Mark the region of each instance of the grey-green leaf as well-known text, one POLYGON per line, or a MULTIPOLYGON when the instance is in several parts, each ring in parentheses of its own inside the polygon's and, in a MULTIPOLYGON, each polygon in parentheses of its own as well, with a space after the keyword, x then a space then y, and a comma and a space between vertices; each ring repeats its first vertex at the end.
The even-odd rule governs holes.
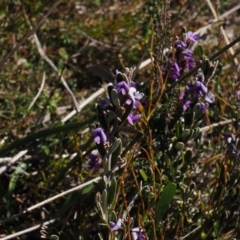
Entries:
POLYGON ((111 184, 108 189, 108 204, 111 205, 112 205, 113 201, 114 202, 116 194, 117 186, 117 182, 115 177, 114 176, 111 180, 111 184))
POLYGON ((176 190, 176 186, 174 183, 170 182, 163 188, 163 190, 159 198, 158 199, 156 207, 156 212, 155 219, 156 223, 159 223, 162 219, 164 214, 168 208, 175 194, 176 190))

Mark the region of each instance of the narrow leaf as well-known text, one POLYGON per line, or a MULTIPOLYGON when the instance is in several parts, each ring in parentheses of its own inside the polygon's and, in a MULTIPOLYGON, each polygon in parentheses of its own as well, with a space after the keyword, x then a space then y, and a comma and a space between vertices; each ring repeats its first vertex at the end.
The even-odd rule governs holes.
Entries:
POLYGON ((156 213, 155 220, 158 224, 161 221, 165 212, 168 208, 175 194, 176 190, 176 185, 173 183, 169 182, 164 188, 158 200, 158 202, 156 206, 156 213))

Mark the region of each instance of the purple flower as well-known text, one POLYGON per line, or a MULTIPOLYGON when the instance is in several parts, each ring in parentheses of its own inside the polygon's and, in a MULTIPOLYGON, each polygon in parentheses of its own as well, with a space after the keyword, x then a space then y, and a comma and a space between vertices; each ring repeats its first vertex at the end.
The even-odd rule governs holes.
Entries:
POLYGON ((221 134, 223 135, 224 139, 227 143, 229 147, 229 149, 232 153, 236 153, 237 149, 235 144, 236 142, 236 138, 234 134, 225 133, 221 134))
POLYGON ((234 134, 226 133, 221 134, 223 135, 224 139, 227 143, 232 143, 236 141, 236 138, 234 134))
POLYGON ((128 93, 130 88, 126 82, 124 81, 120 81, 122 82, 117 83, 115 86, 118 92, 122 93, 124 95, 128 93))
POLYGON ((240 90, 238 90, 237 93, 237 100, 240 101, 240 90))
POLYGON ((144 234, 144 230, 142 228, 136 227, 138 228, 133 228, 132 231, 132 236, 133 240, 145 240, 146 238, 144 234))
POLYGON ((144 96, 144 94, 138 91, 134 93, 134 96, 135 100, 136 100, 140 101, 144 96))
MULTIPOLYGON (((123 95, 129 94, 128 95, 133 102, 135 103, 135 99, 134 95, 136 91, 135 84, 135 83, 131 81, 130 83, 130 87, 125 81, 120 81, 122 82, 117 83, 115 86, 118 92, 122 94, 123 95)), ((129 104, 131 103, 126 103, 129 104)))
POLYGON ((205 113, 208 108, 209 107, 205 104, 204 103, 200 103, 200 106, 199 107, 203 114, 204 113, 205 113))
POLYGON ((131 81, 130 82, 130 87, 134 87, 135 89, 136 83, 132 81, 131 81))
POLYGON ((134 103, 135 103, 135 98, 136 88, 132 87, 130 87, 128 93, 129 96, 134 103))
POLYGON ((189 108, 191 103, 193 103, 189 100, 188 100, 184 103, 183 108, 183 112, 184 112, 189 108))
MULTIPOLYGON (((134 104, 133 108, 136 109, 140 103, 140 101, 144 96, 144 94, 140 92, 136 91, 138 92, 133 92, 134 104)), ((132 99, 128 99, 126 102, 127 105, 130 105, 133 100, 132 99)))
POLYGON ((132 115, 134 114, 130 113, 127 118, 127 121, 130 122, 128 123, 132 125, 140 119, 140 116, 138 114, 132 115))
POLYGON ((99 168, 99 157, 97 155, 93 154, 89 154, 88 156, 90 160, 88 162, 88 169, 90 170, 99 168))
POLYGON ((197 72, 199 73, 195 76, 195 80, 198 81, 202 82, 203 83, 205 79, 204 74, 201 72, 197 72))
POLYGON ((198 81, 194 82, 196 83, 189 83, 187 87, 187 90, 190 91, 197 91, 197 93, 201 96, 207 93, 207 88, 202 82, 198 81))
POLYGON ((181 48, 185 49, 187 46, 188 45, 184 42, 180 40, 176 40, 175 43, 175 47, 177 48, 181 48))
POLYGON ((195 65, 195 61, 193 57, 185 56, 184 55, 184 60, 185 68, 184 66, 185 70, 189 70, 193 68, 195 65))
POLYGON ((109 106, 110 102, 110 100, 107 96, 105 99, 101 100, 98 101, 98 103, 101 108, 101 109, 105 109, 109 106))
POLYGON ((110 222, 112 221, 109 222, 111 229, 111 231, 119 231, 117 230, 121 229, 122 220, 120 217, 117 222, 118 223, 110 222))
POLYGON ((96 144, 105 143, 107 140, 107 138, 102 128, 99 127, 99 128, 94 129, 92 132, 93 138, 94 136, 94 140, 96 144))
POLYGON ((213 103, 215 101, 215 97, 213 93, 209 92, 211 93, 207 93, 209 94, 205 97, 205 101, 209 103, 213 103))
POLYGON ((184 55, 185 56, 192 57, 193 53, 194 52, 189 49, 187 49, 182 52, 184 55))
POLYGON ((197 42, 195 41, 199 40, 200 37, 199 34, 194 34, 194 33, 190 31, 188 32, 187 32, 186 36, 187 40, 189 40, 193 42, 197 42))
POLYGON ((185 92, 181 92, 179 96, 179 100, 183 100, 185 96, 185 92))
POLYGON ((177 63, 173 63, 171 67, 171 68, 169 76, 171 79, 175 80, 180 77, 180 69, 177 63))

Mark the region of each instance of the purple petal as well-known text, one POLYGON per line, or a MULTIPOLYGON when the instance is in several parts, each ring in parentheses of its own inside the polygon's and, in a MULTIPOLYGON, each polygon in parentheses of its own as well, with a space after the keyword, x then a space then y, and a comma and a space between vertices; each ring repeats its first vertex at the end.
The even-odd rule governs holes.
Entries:
POLYGON ((127 121, 132 125, 140 119, 140 116, 137 114, 133 115, 131 112, 127 118, 127 121))
POLYGON ((178 48, 184 48, 184 50, 187 46, 188 45, 184 42, 180 40, 176 40, 175 43, 175 47, 178 48))
POLYGON ((130 83, 130 87, 135 87, 136 85, 136 83, 132 81, 130 83))
POLYGON ((237 93, 237 100, 240 101, 240 90, 238 90, 237 93))
POLYGON ((103 128, 98 127, 100 128, 97 128, 92 131, 92 134, 94 138, 94 140, 97 144, 104 143, 107 141, 107 138, 103 130, 101 129, 103 128))
POLYGON ((187 87, 189 91, 196 91, 200 94, 202 95, 207 93, 207 88, 202 82, 198 81, 194 82, 196 83, 189 83, 187 87))
POLYGON ((124 81, 122 81, 118 83, 117 82, 116 87, 117 91, 123 94, 124 95, 129 92, 129 88, 128 84, 124 81))
POLYGON ((105 109, 109 106, 110 102, 110 100, 107 96, 104 100, 99 100, 98 103, 101 108, 101 109, 105 109))
POLYGON ((185 56, 192 57, 193 53, 194 52, 189 49, 187 49, 183 51, 183 53, 185 56))
POLYGON ((144 93, 137 91, 134 93, 134 96, 135 100, 139 100, 139 101, 144 97, 144 93))
POLYGON ((203 83, 205 79, 204 74, 201 72, 199 72, 195 77, 196 81, 199 81, 203 83))
POLYGON ((187 39, 188 39, 192 41, 193 42, 197 42, 195 41, 199 40, 200 36, 197 34, 192 33, 194 32, 189 31, 189 33, 188 31, 186 35, 187 39))
POLYGON ((115 225, 115 223, 110 221, 111 231, 116 231, 120 229, 121 228, 122 220, 120 217, 115 225))
POLYGON ((185 56, 184 57, 185 69, 187 70, 191 70, 195 65, 195 61, 193 57, 185 56))
POLYGON ((209 94, 205 97, 205 101, 207 101, 209 103, 213 103, 215 101, 215 97, 213 93, 207 93, 209 94))
POLYGON ((175 80, 176 79, 180 77, 180 69, 177 63, 174 63, 171 68, 169 76, 170 78, 175 80))
POLYGON ((142 228, 136 227, 138 228, 133 228, 132 231, 132 236, 133 240, 145 240, 146 238, 143 233, 144 233, 144 230, 142 228))
POLYGON ((93 154, 89 154, 88 156, 90 160, 88 162, 88 168, 89 170, 93 169, 97 169, 99 166, 99 159, 97 155, 93 154))
POLYGON ((130 87, 128 93, 129 97, 131 98, 134 103, 135 103, 135 96, 134 95, 136 91, 136 88, 132 87, 130 87))
POLYGON ((179 96, 179 100, 182 100, 184 98, 185 94, 185 92, 181 92, 179 96))
POLYGON ((190 106, 191 102, 192 101, 188 100, 184 103, 183 108, 184 113, 190 106))
POLYGON ((208 108, 208 106, 203 103, 200 104, 200 110, 203 112, 201 113, 205 113, 208 108))

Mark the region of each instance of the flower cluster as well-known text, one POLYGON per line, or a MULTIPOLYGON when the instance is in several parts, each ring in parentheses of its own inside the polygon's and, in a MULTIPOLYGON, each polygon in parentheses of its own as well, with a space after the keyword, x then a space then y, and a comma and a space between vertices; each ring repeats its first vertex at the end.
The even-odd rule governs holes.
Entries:
POLYGON ((193 53, 189 48, 191 44, 191 43, 195 42, 199 39, 199 35, 195 34, 191 32, 187 32, 184 37, 186 39, 182 40, 179 40, 179 39, 175 41, 174 48, 170 54, 168 56, 168 60, 164 68, 165 77, 172 81, 176 80, 177 79, 186 71, 188 71, 192 69, 195 65, 195 61, 193 57, 193 53))
POLYGON ((115 73, 117 73, 116 78, 116 82, 113 86, 114 90, 115 88, 117 92, 117 98, 119 99, 114 99, 113 100, 114 96, 111 96, 111 92, 109 98, 106 98, 104 102, 106 104, 100 103, 101 108, 104 104, 104 109, 107 109, 108 106, 111 106, 111 102, 116 108, 116 102, 117 100, 119 106, 124 107, 126 107, 132 103, 133 103, 133 108, 129 115, 128 114, 127 121, 132 125, 137 121, 139 120, 140 116, 137 112, 137 108, 143 98, 144 94, 136 90, 136 83, 131 80, 133 72, 133 70, 128 68, 126 74, 118 71, 115 73))
POLYGON ((205 86, 204 81, 204 76, 202 72, 199 72, 195 77, 195 81, 191 82, 189 82, 185 88, 185 91, 180 93, 179 99, 182 100, 183 104, 183 112, 185 112, 190 106, 195 104, 198 103, 198 108, 202 111, 200 112, 205 113, 208 108, 208 104, 214 102, 215 98, 212 92, 208 92, 208 88, 205 86))
MULTIPOLYGON (((145 237, 143 228, 136 227, 131 230, 132 239, 135 240, 144 240, 146 239, 146 235, 145 237)), ((115 223, 110 221, 109 224, 112 232, 118 231, 119 230, 123 230, 121 226, 122 224, 122 220, 120 217, 117 222, 118 223, 115 223)))
MULTIPOLYGON (((101 125, 92 131, 92 135, 97 146, 99 151, 100 148, 103 149, 106 142, 110 143, 108 139, 112 136, 116 137, 116 134, 119 130, 121 125, 127 122, 131 125, 135 123, 140 119, 140 115, 138 111, 138 107, 142 100, 143 100, 144 94, 136 90, 136 84, 132 81, 133 69, 126 69, 126 73, 122 73, 118 71, 116 73, 115 79, 112 84, 108 84, 108 96, 103 100, 99 100, 97 107, 99 124, 101 125)), ((99 164, 98 158, 93 156, 94 155, 89 155, 90 160, 88 164, 89 169, 94 169, 98 168, 99 164)))
MULTIPOLYGON (((168 61, 165 66, 165 75, 170 81, 174 81, 178 79, 183 73, 192 69, 195 65, 195 60, 193 57, 193 52, 189 48, 193 42, 199 41, 199 35, 189 31, 185 35, 183 40, 176 40, 174 46, 174 50, 170 53, 168 57, 168 61)), ((208 89, 205 84, 205 78, 203 72, 198 72, 193 82, 189 82, 186 87, 184 92, 180 94, 179 98, 182 102, 183 110, 184 113, 190 106, 194 106, 198 102, 198 107, 204 114, 208 108, 208 104, 214 102, 214 95, 210 92, 208 92, 208 89)))

